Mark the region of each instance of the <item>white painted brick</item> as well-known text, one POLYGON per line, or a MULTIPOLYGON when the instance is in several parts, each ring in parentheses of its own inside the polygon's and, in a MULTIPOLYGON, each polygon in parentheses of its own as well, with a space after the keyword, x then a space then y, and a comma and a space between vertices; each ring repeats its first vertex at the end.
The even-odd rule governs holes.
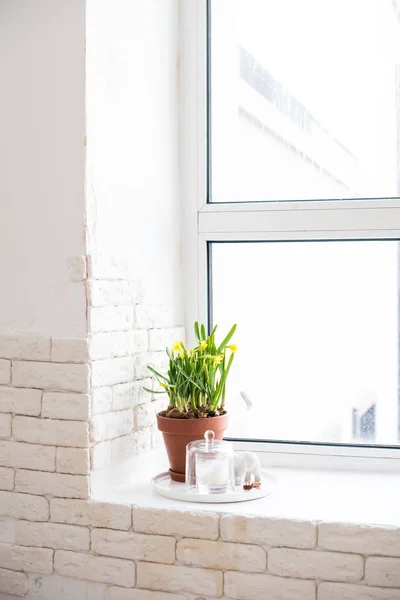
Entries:
POLYGON ((359 585, 339 583, 321 582, 318 587, 318 600, 400 600, 400 589, 384 589, 380 587, 371 587, 363 585, 359 585))
POLYGON ((135 584, 135 563, 127 560, 112 558, 99 557, 87 554, 59 550, 55 552, 54 564, 56 572, 68 577, 117 585, 124 587, 133 587, 135 584))
POLYGON ((93 387, 100 387, 113 385, 130 381, 134 375, 134 368, 133 359, 130 357, 125 357, 123 358, 119 358, 95 361, 92 364, 92 383, 93 387))
POLYGON ((16 596, 20 597, 25 596, 28 590, 28 584, 27 586, 28 578, 24 573, 20 573, 0 568, 0 593, 10 594, 12 596, 16 596))
POLYGON ((134 417, 134 421, 135 429, 141 429, 152 426, 156 423, 156 414, 153 403, 141 405, 135 407, 133 411, 134 417))
POLYGON ((128 434, 132 431, 133 425, 133 414, 131 409, 111 412, 106 414, 98 415, 92 418, 91 423, 91 440, 94 442, 104 441, 128 434))
POLYGON ((152 426, 150 429, 151 443, 151 447, 154 448, 160 446, 163 441, 163 437, 161 432, 158 430, 157 426, 152 426))
POLYGON ((148 349, 148 335, 146 330, 142 330, 138 329, 138 330, 129 331, 128 334, 129 354, 136 354, 146 352, 148 349))
POLYGON ((177 341, 184 340, 185 332, 183 327, 178 327, 174 328, 154 329, 149 330, 149 351, 165 351, 166 347, 170 347, 177 341))
POLYGON ((88 338, 52 338, 51 343, 51 360, 55 362, 66 363, 87 363, 89 358, 88 343, 88 338))
POLYGON ((325 552, 310 550, 302 550, 286 548, 272 548, 268 553, 268 568, 271 573, 285 577, 293 577, 303 579, 325 579, 339 581, 355 581, 360 580, 363 576, 364 562, 362 557, 354 554, 348 554, 333 552, 325 552))
POLYGON ((30 417, 20 417, 18 416, 13 418, 13 434, 16 440, 23 441, 30 443, 37 443, 45 445, 53 445, 77 447, 87 447, 89 437, 88 430, 88 424, 84 422, 49 419, 41 419, 30 417))
POLYGON ((10 467, 49 471, 55 471, 55 461, 56 451, 53 447, 9 441, 0 441, 0 465, 10 467))
POLYGON ((134 355, 142 352, 146 352, 148 347, 148 338, 147 331, 143 330, 125 330, 121 331, 118 330, 114 331, 105 331, 92 334, 89 341, 89 355, 92 360, 97 360, 134 355))
POLYGON ((131 506, 94 501, 57 499, 52 499, 50 503, 51 511, 51 520, 56 522, 111 529, 129 530, 131 524, 131 506))
POLYGON ((88 280, 88 299, 89 305, 97 307, 123 305, 132 303, 131 296, 131 289, 129 281, 119 280, 108 281, 106 280, 88 280))
POLYGON ((112 388, 112 406, 114 410, 131 407, 151 401, 151 395, 142 388, 147 387, 152 390, 152 383, 151 379, 143 379, 141 380, 117 385, 112 388))
POLYGON ((173 565, 164 565, 144 562, 140 562, 137 567, 137 587, 146 589, 163 591, 168 592, 190 592, 207 596, 218 597, 222 595, 223 585, 223 577, 222 572, 216 570, 198 569, 173 565))
POLYGON ((0 517, 0 542, 15 543, 15 531, 16 525, 19 521, 6 517, 0 517))
POLYGON ((12 383, 17 387, 30 387, 56 391, 66 391, 87 392, 89 389, 89 369, 88 365, 78 364, 71 364, 51 363, 28 361, 14 361, 12 368, 12 383))
POLYGON ((12 418, 11 414, 0 414, 0 439, 6 439, 10 437, 11 435, 11 428, 12 418))
POLYGON ((367 557, 365 567, 365 579, 368 585, 372 585, 386 587, 400 588, 400 559, 381 557, 367 557))
POLYGON ((74 282, 78 282, 82 281, 86 279, 87 275, 86 257, 82 255, 75 255, 69 257, 68 262, 68 276, 70 280, 74 282))
POLYGON ((180 539, 177 544, 176 556, 178 561, 184 565, 227 570, 231 570, 249 572, 264 572, 266 569, 266 552, 258 546, 242 544, 202 540, 196 539, 180 539))
POLYGON ((111 465, 111 441, 107 441, 105 442, 101 442, 91 447, 90 451, 91 455, 91 467, 93 470, 106 468, 111 465))
POLYGON ((97 554, 134 560, 145 560, 167 564, 172 564, 175 560, 175 546, 176 542, 175 538, 164 536, 146 535, 124 531, 115 531, 107 529, 93 529, 91 536, 91 549, 97 554))
POLYGON ((0 565, 6 569, 48 574, 53 571, 53 550, 45 548, 37 548, 6 544, 0 544, 0 565))
POLYGON ((167 394, 163 395, 155 395, 155 399, 152 400, 151 405, 153 409, 155 415, 156 415, 161 411, 165 410, 168 407, 169 403, 169 399, 167 394))
POLYGON ((328 550, 334 550, 346 552, 365 554, 374 554, 388 556, 400 557, 400 527, 359 525, 340 523, 319 523, 318 546, 328 550))
POLYGON ((221 537, 225 541, 248 543, 271 546, 288 546, 294 548, 313 548, 316 546, 317 534, 317 529, 316 524, 306 521, 262 517, 235 515, 226 515, 221 518, 221 537))
MULTIPOLYGON (((14 473, 15 475, 14 469, 10 468, 2 467, 0 467, 0 490, 9 490, 7 491, 13 490, 14 486, 14 473)), ((1 459, 1 454, 0 456, 0 461, 1 459)))
POLYGON ((55 573, 47 576, 43 576, 33 573, 28 575, 28 594, 25 600, 102 600, 102 596, 94 597, 89 595, 90 586, 97 585, 86 581, 82 581, 75 579, 63 577, 55 573))
POLYGON ((88 274, 91 279, 110 280, 129 279, 129 265, 127 259, 123 257, 115 257, 107 255, 96 254, 88 257, 88 274))
POLYGON ((21 469, 17 471, 15 478, 15 491, 28 494, 49 495, 47 496, 70 498, 80 498, 84 499, 88 498, 89 492, 89 477, 78 475, 74 475, 24 470, 21 469))
POLYGON ((0 384, 6 384, 10 383, 11 379, 11 361, 4 359, 0 359, 0 384))
POLYGON ((45 361, 50 360, 50 338, 43 337, 33 334, 7 333, 0 333, 0 357, 10 359, 45 361))
POLYGON ((67 448, 61 447, 57 449, 57 471, 61 473, 75 474, 80 475, 85 475, 89 474, 90 469, 89 450, 85 448, 67 448))
POLYGON ((227 597, 237 600, 315 600, 315 582, 311 581, 283 578, 273 576, 265 574, 248 574, 230 571, 225 573, 224 578, 224 592, 227 597))
POLYGON ((173 311, 171 306, 158 304, 144 304, 135 306, 135 319, 136 327, 140 329, 147 329, 167 327, 171 327, 173 324, 173 311))
POLYGON ((93 389, 92 394, 92 413, 93 415, 106 413, 111 410, 112 404, 112 387, 105 387, 103 388, 97 388, 93 389))
POLYGON ((25 521, 19 521, 16 525, 16 543, 23 546, 42 547, 46 547, 56 549, 75 550, 88 551, 90 546, 90 532, 88 528, 72 525, 49 523, 41 523, 25 521))
POLYGON ((129 589, 118 587, 108 587, 106 591, 105 598, 104 600, 187 600, 187 596, 185 596, 174 594, 137 589, 129 589))
POLYGON ((108 359, 118 357, 123 357, 131 354, 130 347, 129 331, 113 331, 111 332, 94 333, 91 337, 89 343, 89 347, 90 359, 95 360, 108 359))
POLYGON ((198 512, 187 510, 171 510, 140 507, 133 507, 133 527, 134 531, 147 534, 153 534, 177 536, 214 540, 218 540, 219 530, 219 517, 216 513, 198 512))
POLYGON ((28 519, 34 521, 47 521, 49 517, 49 504, 47 498, 20 493, 0 491, 0 515, 17 519, 28 519))
POLYGON ((126 331, 133 328, 134 323, 133 306, 116 306, 94 307, 89 307, 89 330, 92 334, 100 332, 126 331))
POLYGON ((132 457, 143 453, 151 448, 151 444, 150 429, 145 429, 140 431, 135 432, 130 435, 114 439, 111 443, 111 457, 112 463, 117 463, 121 461, 127 460, 132 457))
POLYGON ((139 354, 134 357, 135 372, 135 376, 137 379, 149 377, 150 373, 148 369, 148 365, 152 366, 156 370, 162 374, 168 370, 169 362, 168 355, 167 357, 166 353, 161 351, 162 352, 150 352, 139 354))
POLYGON ((107 587, 107 585, 103 583, 93 582, 87 582, 87 591, 86 595, 85 600, 104 600, 105 594, 107 587))
POLYGON ((65 393, 57 392, 44 392, 42 402, 42 417, 54 419, 79 420, 85 421, 89 419, 90 399, 87 394, 65 393))
POLYGON ((36 416, 40 415, 41 409, 41 405, 42 391, 34 389, 21 389, 9 387, 0 387, 0 412, 7 412, 25 415, 36 416))
POLYGON ((142 304, 148 301, 149 286, 149 282, 142 278, 143 279, 136 279, 130 281, 131 295, 131 299, 133 304, 142 304))

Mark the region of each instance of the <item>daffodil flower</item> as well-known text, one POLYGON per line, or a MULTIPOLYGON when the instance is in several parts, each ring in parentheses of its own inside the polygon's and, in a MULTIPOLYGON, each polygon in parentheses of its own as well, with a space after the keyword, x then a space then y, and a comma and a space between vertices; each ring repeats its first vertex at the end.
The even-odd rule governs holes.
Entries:
POLYGON ((214 357, 213 356, 213 361, 215 365, 217 365, 221 364, 221 363, 223 359, 223 355, 219 355, 214 357))
POLYGON ((155 378, 153 387, 158 389, 142 388, 152 394, 168 395, 169 409, 174 409, 183 415, 190 412, 190 416, 208 416, 220 408, 224 409, 226 392, 226 382, 237 348, 236 344, 231 343, 237 325, 233 325, 220 344, 215 343, 215 327, 207 337, 206 327, 196 322, 194 328, 196 343, 191 347, 186 347, 184 341, 173 339, 167 349, 168 363, 169 367, 165 375, 158 371, 153 366, 148 365, 151 376, 155 378))
POLYGON ((173 345, 172 347, 173 351, 177 353, 179 352, 181 348, 180 347, 180 342, 178 341, 176 341, 173 345))

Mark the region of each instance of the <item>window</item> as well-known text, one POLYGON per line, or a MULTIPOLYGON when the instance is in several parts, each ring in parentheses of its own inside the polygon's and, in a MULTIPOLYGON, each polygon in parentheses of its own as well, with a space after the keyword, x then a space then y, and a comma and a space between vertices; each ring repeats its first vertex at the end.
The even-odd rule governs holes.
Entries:
POLYGON ((232 439, 284 444, 295 450, 305 443, 319 449, 343 446, 341 453, 369 447, 369 457, 400 447, 400 70, 400 22, 397 2, 390 0, 245 0, 197 0, 196 10, 184 5, 183 57, 182 70, 186 93, 181 127, 185 169, 182 190, 185 201, 185 268, 187 276, 187 322, 199 317, 225 327, 236 321, 239 350, 229 388, 231 424, 228 434, 232 439))
POLYGON ((400 60, 400 29, 396 8, 390 0, 233 0, 210 1, 210 156, 212 166, 209 195, 212 202, 396 197, 399 191, 399 98, 396 74, 400 60))

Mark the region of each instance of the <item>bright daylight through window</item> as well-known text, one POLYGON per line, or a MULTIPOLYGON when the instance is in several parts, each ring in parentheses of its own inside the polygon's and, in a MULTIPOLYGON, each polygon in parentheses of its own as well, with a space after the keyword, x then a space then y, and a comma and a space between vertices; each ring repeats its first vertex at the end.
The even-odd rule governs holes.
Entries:
POLYGON ((396 0, 211 0, 208 4, 208 145, 207 202, 199 202, 199 248, 207 248, 207 274, 200 273, 199 298, 207 298, 208 321, 224 330, 233 322, 239 323, 236 338, 239 347, 229 386, 231 408, 228 436, 237 439, 388 446, 400 445, 400 328, 400 3, 396 0))

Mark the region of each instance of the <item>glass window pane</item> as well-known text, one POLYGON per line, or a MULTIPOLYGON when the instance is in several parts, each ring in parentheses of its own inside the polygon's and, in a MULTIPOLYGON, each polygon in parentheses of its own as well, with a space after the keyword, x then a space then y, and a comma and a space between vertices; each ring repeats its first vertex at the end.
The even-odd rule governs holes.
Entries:
POLYGON ((212 243, 211 248, 212 315, 222 332, 236 322, 238 326, 235 341, 239 347, 230 376, 227 398, 230 420, 228 435, 236 438, 394 445, 399 444, 399 291, 400 255, 398 241, 328 241, 322 242, 284 242, 212 243))
POLYGON ((394 0, 211 0, 209 11, 211 37, 210 72, 210 197, 215 202, 332 199, 395 197, 399 196, 400 100, 400 9, 394 0))

